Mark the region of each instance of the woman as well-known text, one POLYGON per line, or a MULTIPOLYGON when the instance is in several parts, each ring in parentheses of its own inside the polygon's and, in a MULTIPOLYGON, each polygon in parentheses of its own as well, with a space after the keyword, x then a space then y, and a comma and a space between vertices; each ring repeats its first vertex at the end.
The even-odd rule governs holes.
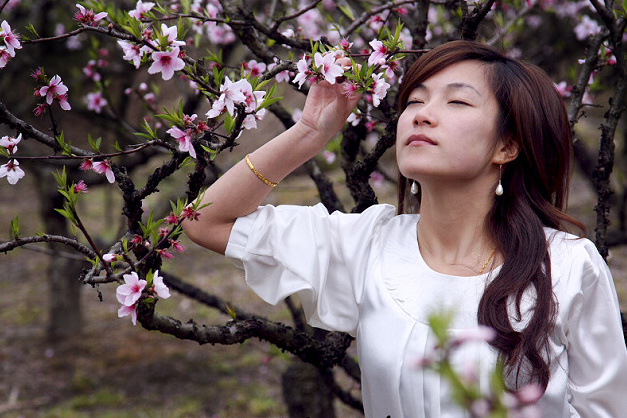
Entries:
POLYGON ((200 221, 183 224, 192 241, 242 262, 249 285, 267 302, 276 303, 288 295, 298 292, 311 325, 355 334, 363 377, 362 392, 367 417, 434 417, 461 414, 438 376, 415 368, 416 361, 428 354, 435 342, 426 318, 435 311, 454 307, 456 314, 451 333, 484 325, 495 328, 496 337, 490 346, 460 349, 460 361, 477 360, 481 366, 480 378, 484 388, 499 356, 505 360, 507 383, 512 390, 533 382, 545 390, 539 404, 547 417, 617 417, 627 411, 627 357, 620 324, 618 302, 609 270, 591 242, 563 232, 567 224, 581 226, 562 212, 566 202, 572 149, 569 122, 562 102, 548 77, 539 68, 506 58, 498 52, 475 42, 456 41, 435 48, 421 57, 405 75, 399 96, 396 156, 401 177, 398 216, 391 205, 376 205, 359 214, 328 214, 324 207, 259 206, 274 184, 317 153, 340 130, 359 97, 345 98, 340 87, 323 82, 311 87, 300 122, 238 163, 207 190, 203 201, 213 203, 203 209, 200 221), (403 214, 407 183, 418 198, 420 214, 403 214))

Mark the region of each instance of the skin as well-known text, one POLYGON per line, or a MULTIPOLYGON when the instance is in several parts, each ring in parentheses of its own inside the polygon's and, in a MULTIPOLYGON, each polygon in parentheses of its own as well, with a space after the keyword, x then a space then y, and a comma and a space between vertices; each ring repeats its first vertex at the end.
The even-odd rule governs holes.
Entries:
MULTIPOLYGON (((485 219, 492 205, 499 176, 499 166, 513 160, 519 151, 506 143, 497 134, 496 124, 499 113, 498 104, 485 77, 486 69, 479 61, 464 61, 447 67, 426 80, 410 94, 407 105, 398 120, 396 153, 399 169, 405 177, 417 180, 422 186, 421 217, 417 228, 420 248, 424 259, 431 268, 442 273, 463 276, 476 275, 496 246, 485 229, 485 219)), ((492 266, 498 265, 501 255, 497 252, 493 258, 492 266)))

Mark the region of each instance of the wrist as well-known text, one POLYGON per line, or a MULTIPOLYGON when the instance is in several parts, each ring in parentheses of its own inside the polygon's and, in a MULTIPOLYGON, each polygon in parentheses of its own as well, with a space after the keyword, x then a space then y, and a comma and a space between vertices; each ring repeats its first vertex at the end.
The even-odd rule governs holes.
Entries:
POLYGON ((320 131, 316 128, 301 120, 300 120, 292 127, 298 131, 300 137, 304 139, 308 143, 315 146, 318 148, 317 152, 321 151, 326 145, 333 137, 335 135, 329 135, 324 133, 320 131))

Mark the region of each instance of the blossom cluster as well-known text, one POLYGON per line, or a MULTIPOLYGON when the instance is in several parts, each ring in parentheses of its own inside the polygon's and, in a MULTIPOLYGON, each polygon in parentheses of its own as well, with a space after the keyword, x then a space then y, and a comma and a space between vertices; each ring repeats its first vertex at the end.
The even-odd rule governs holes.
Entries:
POLYGON ((483 390, 479 380, 479 364, 473 360, 471 356, 464 356, 464 361, 460 362, 456 361, 456 351, 465 346, 476 344, 487 344, 496 337, 495 329, 485 326, 460 330, 454 333, 449 330, 452 317, 446 314, 432 315, 429 319, 430 325, 436 336, 437 344, 434 350, 416 363, 419 368, 432 370, 440 374, 450 385, 453 397, 460 405, 470 412, 472 417, 479 418, 498 417, 539 418, 543 415, 537 403, 543 393, 538 385, 531 383, 523 386, 516 391, 509 391, 506 387, 502 373, 501 366, 492 371, 490 391, 483 390))
POLYGON ((208 130, 208 127, 206 123, 202 121, 196 124, 194 122, 197 117, 196 113, 191 115, 185 115, 183 120, 184 124, 183 129, 176 126, 170 127, 166 132, 176 139, 179 145, 179 150, 182 152, 188 152, 192 158, 196 158, 196 152, 192 143, 192 138, 197 136, 208 130))
POLYGON ((36 116, 42 116, 46 111, 47 107, 52 105, 54 102, 58 102, 61 108, 66 111, 71 110, 71 106, 68 101, 68 88, 63 82, 60 76, 56 75, 49 79, 45 74, 42 68, 39 68, 30 75, 37 80, 39 84, 34 91, 34 97, 45 97, 45 103, 39 103, 33 111, 36 116))
POLYGON ((343 87, 344 93, 349 97, 359 92, 365 92, 369 94, 373 105, 377 108, 386 96, 390 85, 386 80, 395 77, 394 69, 398 67, 398 61, 394 57, 393 51, 381 41, 376 39, 370 42, 371 49, 367 62, 368 66, 374 69, 383 69, 382 73, 372 73, 366 80, 360 79, 359 75, 345 80, 341 79, 351 67, 346 68, 338 64, 337 60, 347 56, 347 52, 352 44, 345 39, 340 42, 340 46, 323 53, 319 52, 303 56, 297 63, 298 72, 292 81, 300 87, 306 82, 316 82, 324 80, 334 85, 338 80, 346 81, 343 87))
POLYGON ((147 297, 156 296, 162 299, 166 299, 170 297, 170 293, 168 288, 163 281, 163 277, 159 276, 159 271, 155 270, 150 283, 146 280, 139 278, 138 274, 134 271, 129 274, 123 274, 124 283, 117 287, 116 292, 116 297, 121 306, 118 311, 118 317, 131 316, 132 323, 136 326, 137 318, 137 306, 143 296, 147 297))
MULTIPOLYGON (((152 63, 148 70, 148 74, 154 74, 161 73, 163 80, 170 80, 176 71, 182 70, 185 66, 185 52, 179 48, 186 45, 186 42, 177 39, 178 33, 177 25, 169 27, 166 24, 162 23, 159 31, 149 26, 145 27, 142 34, 143 45, 136 44, 128 41, 119 40, 118 44, 122 49, 124 53, 123 59, 131 62, 137 70, 146 56, 151 58, 152 63)), ((129 16, 134 19, 141 21, 150 10, 154 7, 154 3, 149 2, 143 3, 141 0, 137 2, 135 9, 129 11, 129 16)))
POLYGON ((92 159, 85 159, 79 168, 84 171, 91 170, 106 177, 109 183, 115 183, 115 176, 111 167, 110 161, 106 159, 102 160, 95 161, 92 159))
POLYGON ((7 64, 11 58, 15 57, 15 50, 22 48, 21 44, 19 40, 19 35, 13 32, 9 24, 5 19, 0 24, 0 68, 4 68, 7 64))
POLYGON ((262 90, 254 91, 252 86, 248 80, 244 78, 234 82, 226 75, 220 87, 220 96, 213 103, 211 108, 205 115, 211 119, 222 115, 225 111, 231 116, 235 116, 236 106, 243 105, 244 111, 247 115, 243 122, 244 129, 255 129, 257 126, 257 121, 262 119, 266 111, 264 108, 260 108, 263 102, 266 92, 262 90))
MULTIPOLYGON (((5 164, 0 166, 0 178, 6 177, 8 182, 13 185, 17 183, 25 174, 23 170, 19 166, 19 162, 15 159, 11 159, 5 164)), ((17 144, 22 140, 22 134, 20 133, 17 137, 3 136, 0 140, 0 146, 5 148, 9 155, 14 155, 17 151, 17 144)))

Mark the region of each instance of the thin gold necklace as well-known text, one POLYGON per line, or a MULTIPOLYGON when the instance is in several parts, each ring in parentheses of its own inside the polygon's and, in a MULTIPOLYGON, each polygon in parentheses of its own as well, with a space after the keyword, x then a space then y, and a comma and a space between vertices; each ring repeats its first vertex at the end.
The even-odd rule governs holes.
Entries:
POLYGON ((479 269, 478 275, 481 275, 491 259, 495 253, 496 249, 497 248, 494 248, 488 258, 485 262, 480 270, 479 269))

